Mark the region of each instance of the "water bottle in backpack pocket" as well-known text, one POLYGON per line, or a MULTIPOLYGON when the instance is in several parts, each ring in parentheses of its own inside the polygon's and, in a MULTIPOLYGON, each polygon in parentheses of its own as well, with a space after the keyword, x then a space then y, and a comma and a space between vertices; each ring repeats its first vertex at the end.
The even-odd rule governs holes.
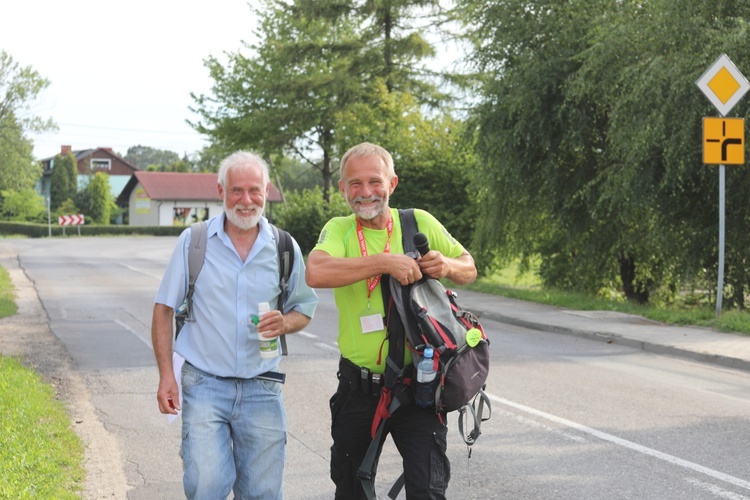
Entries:
POLYGON ((434 406, 436 389, 439 379, 437 376, 437 360, 433 358, 434 350, 430 347, 426 347, 423 352, 423 356, 417 365, 417 372, 415 386, 415 401, 418 406, 425 408, 434 406))

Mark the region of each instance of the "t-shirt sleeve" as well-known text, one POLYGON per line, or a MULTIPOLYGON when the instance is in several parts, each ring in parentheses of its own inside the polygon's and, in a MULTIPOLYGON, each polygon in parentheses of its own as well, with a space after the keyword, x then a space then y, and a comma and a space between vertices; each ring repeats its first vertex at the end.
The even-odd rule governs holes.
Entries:
POLYGON ((456 258, 462 255, 466 250, 431 213, 416 208, 415 215, 420 232, 424 233, 428 238, 430 249, 439 251, 444 255, 451 258, 456 258))
POLYGON ((352 226, 348 217, 337 217, 328 221, 322 229, 317 242, 313 250, 321 250, 334 257, 346 257, 346 250, 345 239, 347 231, 347 226, 352 226))
POLYGON ((187 263, 187 249, 189 244, 190 232, 189 228, 182 232, 174 249, 171 257, 164 274, 156 295, 155 302, 176 309, 181 305, 186 295, 188 282, 187 263))

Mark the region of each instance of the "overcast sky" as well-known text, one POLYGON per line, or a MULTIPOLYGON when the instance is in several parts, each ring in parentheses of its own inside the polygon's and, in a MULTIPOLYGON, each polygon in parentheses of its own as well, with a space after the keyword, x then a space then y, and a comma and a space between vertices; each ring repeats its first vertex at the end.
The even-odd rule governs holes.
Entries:
POLYGON ((212 82, 202 61, 211 54, 225 60, 223 52, 240 50, 242 40, 251 41, 255 20, 246 0, 131 0, 123 3, 101 0, 17 0, 3 4, 0 32, 0 48, 8 53, 22 66, 30 66, 52 83, 34 103, 34 115, 51 118, 60 126, 58 131, 34 136, 36 159, 57 155, 62 145, 71 145, 74 150, 108 146, 124 155, 129 147, 139 145, 174 151, 181 155, 200 150, 205 144, 202 138, 185 123, 186 119, 194 119, 188 108, 193 103, 189 93, 208 93, 212 82))

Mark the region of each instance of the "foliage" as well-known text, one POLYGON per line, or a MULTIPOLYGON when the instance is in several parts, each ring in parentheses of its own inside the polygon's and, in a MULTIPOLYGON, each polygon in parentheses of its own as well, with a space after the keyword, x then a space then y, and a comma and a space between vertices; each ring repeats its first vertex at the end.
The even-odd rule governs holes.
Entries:
POLYGON ((87 223, 79 227, 59 226, 55 220, 52 225, 33 223, 0 221, 0 237, 22 236, 29 238, 40 238, 47 237, 51 233, 52 237, 77 235, 80 230, 81 236, 132 236, 137 235, 160 236, 178 236, 185 228, 181 226, 140 226, 118 225, 94 225, 87 223))
POLYGON ((63 155, 59 154, 52 160, 52 172, 50 180, 50 205, 52 210, 57 210, 65 200, 74 198, 78 190, 77 175, 78 175, 76 158, 71 151, 63 155))
POLYGON ((15 300, 15 289, 9 274, 5 268, 0 267, 0 319, 16 314, 18 309, 15 300))
POLYGON ((50 120, 45 120, 32 114, 32 104, 40 93, 49 85, 49 81, 43 78, 30 67, 21 67, 6 51, 0 50, 0 189, 8 189, 19 191, 32 187, 41 174, 41 166, 33 159, 33 144, 26 134, 30 132, 41 132, 54 129, 56 125, 50 120))
MULTIPOLYGON (((589 0, 579 2, 467 1, 466 17, 473 38, 475 70, 482 74, 480 103, 472 114, 481 161, 476 181, 482 207, 476 242, 506 260, 517 255, 542 255, 540 273, 546 285, 592 293, 618 286, 634 302, 646 302, 656 294, 673 293, 707 269, 716 272, 716 172, 701 164, 700 118, 713 112, 693 83, 720 53, 726 52, 738 60, 750 60, 746 37, 750 6, 740 1, 722 2, 720 9, 701 0, 628 2, 589 0)), ((745 265, 748 231, 738 230, 728 237, 727 279, 735 304, 741 306, 747 284, 745 265)), ((742 228, 750 224, 749 179, 738 171, 730 184, 737 195, 727 200, 728 226, 742 228)), ((750 109, 746 103, 737 108, 742 116, 750 109)))
POLYGON ((401 208, 415 207, 427 210, 440 220, 449 232, 469 249, 481 267, 487 267, 481 254, 471 245, 478 208, 473 190, 470 184, 471 172, 477 168, 473 139, 467 132, 464 123, 445 113, 431 118, 424 115, 420 106, 410 94, 395 91, 389 92, 382 81, 377 87, 370 104, 360 104, 341 114, 342 136, 347 142, 354 144, 365 141, 378 143, 390 151, 394 159, 394 167, 399 178, 399 183, 391 198, 391 206, 401 208))
POLYGON ((44 383, 32 370, 24 367, 14 358, 0 357, 0 392, 4 395, 0 400, 0 461, 4 464, 0 471, 0 498, 50 498, 71 499, 80 498, 84 479, 83 456, 83 444, 70 426, 70 420, 62 403, 54 399, 52 388, 44 383))
POLYGON ((349 215, 351 211, 343 197, 338 195, 334 192, 330 193, 330 203, 325 203, 320 187, 317 186, 311 189, 293 192, 286 195, 286 208, 279 210, 275 213, 277 225, 291 233, 298 243, 304 256, 310 252, 317 242, 320 231, 328 220, 333 217, 349 215))
POLYGON ((699 326, 712 328, 725 332, 731 332, 750 335, 750 312, 734 310, 727 311, 717 318, 713 307, 699 300, 693 301, 697 296, 689 295, 681 302, 668 305, 649 305, 637 304, 617 296, 612 297, 594 296, 574 291, 535 286, 519 286, 513 283, 515 279, 512 274, 501 277, 499 273, 479 279, 468 286, 452 286, 456 290, 464 289, 526 301, 540 303, 573 310, 592 311, 613 311, 640 316, 656 321, 669 324, 699 326))
POLYGON ((336 111, 363 97, 359 83, 352 75, 351 54, 357 47, 355 24, 348 13, 326 4, 312 15, 303 8, 310 1, 298 0, 290 5, 267 0, 257 12, 260 22, 256 35, 259 43, 247 46, 249 57, 240 52, 228 54, 229 60, 225 68, 215 56, 205 61, 214 82, 211 96, 193 96, 196 102, 195 111, 202 120, 192 126, 228 148, 255 150, 266 156, 291 150, 319 170, 323 177, 325 193, 331 188, 331 165, 335 151, 336 111), (325 7, 332 7, 332 11, 320 12, 325 7), (323 159, 318 161, 314 154, 322 154, 323 159))
POLYGON ((261 25, 255 33, 258 43, 245 45, 246 51, 227 54, 229 60, 225 66, 214 56, 205 61, 214 84, 210 95, 193 96, 196 104, 193 110, 201 118, 193 126, 224 149, 247 148, 259 151, 266 157, 293 154, 321 173, 324 197, 333 189, 335 158, 351 145, 346 129, 353 122, 341 123, 345 116, 356 116, 355 109, 368 109, 381 84, 390 92, 408 93, 419 104, 435 105, 443 97, 430 80, 435 76, 420 66, 421 61, 434 54, 434 50, 422 34, 422 29, 415 20, 433 8, 437 13, 436 2, 421 0, 401 0, 393 2, 296 0, 287 3, 269 0, 256 10, 261 25))
POLYGON ((97 172, 88 184, 85 190, 88 196, 90 203, 89 210, 85 213, 95 223, 105 225, 110 224, 110 216, 115 206, 110 190, 109 185, 108 174, 101 172, 97 172))
POLYGON ((8 190, 2 190, 2 216, 8 220, 12 220, 36 222, 42 222, 46 220, 47 216, 46 200, 33 189, 28 188, 19 192, 8 190))
POLYGON ((230 151, 225 151, 217 144, 212 144, 203 148, 198 152, 191 155, 190 162, 192 163, 194 171, 206 173, 213 172, 218 172, 218 168, 220 163, 223 158, 229 155, 230 151))
POLYGON ((146 170, 149 167, 155 167, 155 170, 165 171, 160 169, 180 161, 179 155, 173 151, 163 150, 141 145, 129 147, 123 159, 129 163, 137 167, 142 170, 146 170))

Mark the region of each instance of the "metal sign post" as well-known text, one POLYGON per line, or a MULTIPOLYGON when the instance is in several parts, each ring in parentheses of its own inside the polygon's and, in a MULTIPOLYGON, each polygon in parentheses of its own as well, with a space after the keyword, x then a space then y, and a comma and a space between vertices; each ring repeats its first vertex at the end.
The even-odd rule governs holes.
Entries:
MULTIPOLYGON (((718 274, 716 300, 716 317, 720 316, 722 308, 724 272, 725 226, 725 164, 744 164, 744 119, 740 127, 742 132, 741 137, 735 137, 738 133, 727 133, 727 126, 731 119, 721 120, 721 134, 717 136, 716 132, 713 128, 709 127, 714 119, 704 118, 704 137, 703 141, 704 155, 704 163, 714 163, 718 152, 719 166, 719 215, 718 274), (730 161, 730 146, 734 146, 731 151, 732 157, 730 161), (741 150, 735 151, 737 146, 741 146, 741 150)), ((736 67, 726 54, 722 54, 695 83, 716 108, 723 118, 734 107, 750 88, 750 84, 744 76, 736 67)))

